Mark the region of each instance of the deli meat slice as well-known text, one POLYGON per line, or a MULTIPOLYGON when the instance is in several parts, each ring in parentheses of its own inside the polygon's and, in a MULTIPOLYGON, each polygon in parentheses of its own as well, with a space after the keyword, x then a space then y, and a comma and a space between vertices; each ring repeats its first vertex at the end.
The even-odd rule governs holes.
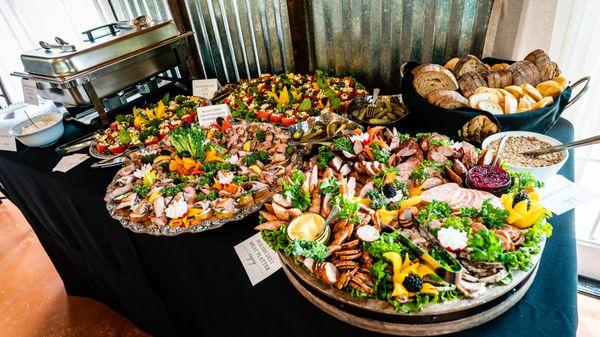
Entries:
POLYGON ((493 206, 499 208, 503 208, 499 198, 488 192, 477 190, 462 188, 454 183, 447 183, 432 188, 425 191, 420 195, 424 202, 430 202, 434 200, 442 201, 447 203, 454 209, 465 207, 473 207, 481 210, 484 200, 488 199, 493 206))
POLYGON ((430 202, 434 200, 442 201, 448 203, 450 203, 454 198, 456 194, 460 193, 461 188, 457 184, 453 183, 446 183, 448 184, 443 184, 424 191, 421 195, 422 201, 430 202))

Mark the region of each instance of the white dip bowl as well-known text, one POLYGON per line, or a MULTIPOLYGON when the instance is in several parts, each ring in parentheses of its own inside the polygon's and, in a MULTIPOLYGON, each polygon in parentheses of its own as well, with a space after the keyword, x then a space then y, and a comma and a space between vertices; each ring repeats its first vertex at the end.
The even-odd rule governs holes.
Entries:
POLYGON ((28 119, 15 125, 9 130, 9 134, 16 137, 20 142, 27 146, 34 147, 44 147, 49 146, 57 142, 64 132, 63 115, 59 113, 52 112, 37 116, 32 118, 31 121, 28 119), (32 120, 39 128, 31 124, 32 120))

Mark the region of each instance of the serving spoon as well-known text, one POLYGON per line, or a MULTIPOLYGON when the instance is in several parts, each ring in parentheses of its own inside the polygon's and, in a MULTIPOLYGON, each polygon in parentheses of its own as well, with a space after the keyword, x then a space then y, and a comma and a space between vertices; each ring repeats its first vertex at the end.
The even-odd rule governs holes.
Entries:
POLYGON ((568 149, 590 145, 600 143, 600 135, 595 136, 576 141, 568 143, 558 145, 546 148, 526 151, 520 153, 520 154, 527 155, 537 156, 550 153, 559 152, 568 149))
POLYGON ((492 168, 493 167, 497 166, 498 161, 500 157, 500 155, 504 148, 507 140, 508 138, 508 136, 503 136, 500 141, 493 160, 491 164, 492 168))

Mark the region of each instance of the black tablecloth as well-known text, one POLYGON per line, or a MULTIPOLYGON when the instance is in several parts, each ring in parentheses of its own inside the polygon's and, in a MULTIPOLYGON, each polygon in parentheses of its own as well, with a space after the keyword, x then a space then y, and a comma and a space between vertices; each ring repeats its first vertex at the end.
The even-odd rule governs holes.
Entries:
MULTIPOLYGON (((170 237, 156 237, 131 233, 110 217, 102 200, 107 186, 117 169, 92 170, 89 160, 66 173, 50 173, 60 158, 50 149, 26 148, 16 153, 0 152, 0 183, 28 220, 59 273, 69 294, 90 297, 105 303, 128 318, 145 331, 158 336, 255 336, 366 336, 375 334, 357 328, 323 313, 298 294, 281 271, 252 287, 232 247, 254 234, 255 216, 208 232, 170 237)), ((528 293, 517 305, 501 316, 481 326, 459 334, 465 336, 575 336, 577 322, 576 299, 576 255, 573 211, 552 219, 554 234, 547 244, 536 279, 528 293)), ((549 133, 563 142, 573 138, 573 126, 562 118, 549 133)), ((573 159, 569 160, 560 173, 573 179, 573 159)), ((78 131, 69 125, 65 138, 73 137, 78 131)))

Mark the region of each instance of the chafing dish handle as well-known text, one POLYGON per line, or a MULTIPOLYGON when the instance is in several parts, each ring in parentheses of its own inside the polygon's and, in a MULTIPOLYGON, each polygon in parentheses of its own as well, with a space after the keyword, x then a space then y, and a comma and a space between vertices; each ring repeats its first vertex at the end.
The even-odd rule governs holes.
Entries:
POLYGON ((115 23, 111 23, 105 25, 99 26, 86 31, 82 32, 82 34, 86 34, 89 42, 94 42, 95 40, 93 33, 94 31, 99 30, 104 28, 108 28, 110 32, 111 35, 115 36, 116 32, 115 28, 116 24, 115 23))

